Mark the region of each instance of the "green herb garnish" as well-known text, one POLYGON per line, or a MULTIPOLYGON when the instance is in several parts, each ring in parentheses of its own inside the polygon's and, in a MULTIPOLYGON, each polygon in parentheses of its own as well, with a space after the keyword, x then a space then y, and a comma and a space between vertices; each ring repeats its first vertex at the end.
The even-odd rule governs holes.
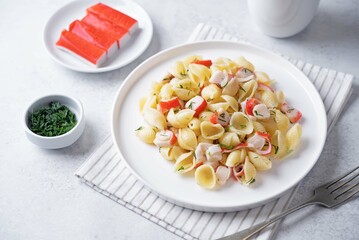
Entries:
POLYGON ((275 153, 276 155, 279 149, 279 146, 273 145, 273 146, 275 150, 275 153))
POLYGON ((143 127, 141 126, 134 131, 140 131, 143 127))
POLYGON ((246 183, 251 184, 255 182, 255 180, 256 179, 252 178, 246 183))
POLYGON ((254 113, 255 111, 255 115, 263 117, 263 115, 258 113, 255 109, 254 113))
POLYGON ((64 134, 71 130, 77 123, 76 116, 71 112, 67 106, 63 105, 58 102, 51 102, 49 106, 45 107, 42 107, 35 111, 30 115, 30 129, 35 133, 39 135, 48 137, 57 136, 64 134))
POLYGON ((184 170, 184 167, 182 166, 176 171, 179 171, 184 170))
POLYGON ((242 90, 245 94, 246 92, 246 90, 241 86, 240 85, 240 90, 242 90))

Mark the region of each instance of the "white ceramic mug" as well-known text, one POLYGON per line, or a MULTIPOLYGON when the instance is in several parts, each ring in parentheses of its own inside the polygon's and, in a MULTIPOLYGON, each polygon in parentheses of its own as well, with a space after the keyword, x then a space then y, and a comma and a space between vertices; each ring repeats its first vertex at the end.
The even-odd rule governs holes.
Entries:
POLYGON ((310 23, 315 14, 320 0, 247 0, 250 13, 252 19, 259 28, 267 35, 280 38, 288 37, 292 36, 301 31, 310 23))

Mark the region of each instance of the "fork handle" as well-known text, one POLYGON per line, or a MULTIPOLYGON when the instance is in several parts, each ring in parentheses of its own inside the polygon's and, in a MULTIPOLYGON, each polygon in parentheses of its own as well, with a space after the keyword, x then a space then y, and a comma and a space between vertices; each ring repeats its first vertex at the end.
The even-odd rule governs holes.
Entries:
POLYGON ((280 214, 269 219, 263 222, 241 231, 227 236, 219 239, 220 240, 230 240, 236 239, 241 240, 245 240, 249 239, 262 230, 268 226, 291 213, 296 211, 307 206, 312 205, 316 203, 315 198, 312 198, 304 202, 285 211, 280 214))

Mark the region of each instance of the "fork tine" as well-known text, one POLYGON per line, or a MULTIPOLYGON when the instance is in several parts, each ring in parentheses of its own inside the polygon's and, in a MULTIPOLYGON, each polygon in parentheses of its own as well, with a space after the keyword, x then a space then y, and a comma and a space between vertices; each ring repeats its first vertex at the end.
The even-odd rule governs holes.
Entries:
POLYGON ((356 182, 358 183, 351 185, 353 186, 350 186, 336 196, 335 199, 336 200, 341 197, 345 195, 346 193, 350 191, 353 192, 350 190, 354 189, 354 191, 357 190, 358 192, 359 188, 353 189, 359 185, 359 182, 356 182))
POLYGON ((345 202, 351 198, 355 195, 359 193, 359 188, 356 188, 355 191, 352 191, 348 193, 346 190, 346 192, 339 195, 334 199, 338 201, 335 205, 332 206, 337 206, 344 203, 345 202))
MULTIPOLYGON (((358 173, 349 179, 343 182, 344 183, 340 182, 340 185, 335 187, 336 188, 332 190, 331 193, 333 193, 343 186, 347 184, 359 176, 359 170, 358 173)), ((334 185, 333 183, 332 185, 334 185)))
POLYGON ((359 166, 357 166, 357 167, 353 169, 341 176, 328 183, 324 185, 327 189, 344 178, 354 172, 358 169, 359 169, 359 166))

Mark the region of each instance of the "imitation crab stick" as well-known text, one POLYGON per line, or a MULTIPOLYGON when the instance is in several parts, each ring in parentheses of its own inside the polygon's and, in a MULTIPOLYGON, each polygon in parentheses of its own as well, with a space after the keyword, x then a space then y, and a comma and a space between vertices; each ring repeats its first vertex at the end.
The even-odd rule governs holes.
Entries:
POLYGON ((127 43, 130 38, 130 36, 127 30, 121 27, 116 25, 109 21, 97 16, 97 15, 89 13, 80 21, 84 22, 86 24, 90 25, 99 30, 110 33, 111 34, 117 39, 119 48, 125 44, 127 43))
POLYGON ((106 58, 106 51, 98 46, 92 44, 73 33, 66 30, 63 30, 59 39, 56 44, 59 48, 65 51, 91 65, 100 66, 105 62, 106 58))
POLYGON ((77 35, 90 43, 99 47, 105 50, 106 50, 107 54, 108 57, 112 56, 117 50, 117 40, 114 35, 108 32, 102 31, 78 20, 77 20, 72 23, 71 23, 69 28, 70 32, 71 32, 77 35))
POLYGON ((138 21, 129 16, 106 5, 102 3, 99 3, 87 9, 87 12, 90 13, 94 14, 115 24, 125 29, 131 33, 129 34, 133 34, 138 28, 138 21))

